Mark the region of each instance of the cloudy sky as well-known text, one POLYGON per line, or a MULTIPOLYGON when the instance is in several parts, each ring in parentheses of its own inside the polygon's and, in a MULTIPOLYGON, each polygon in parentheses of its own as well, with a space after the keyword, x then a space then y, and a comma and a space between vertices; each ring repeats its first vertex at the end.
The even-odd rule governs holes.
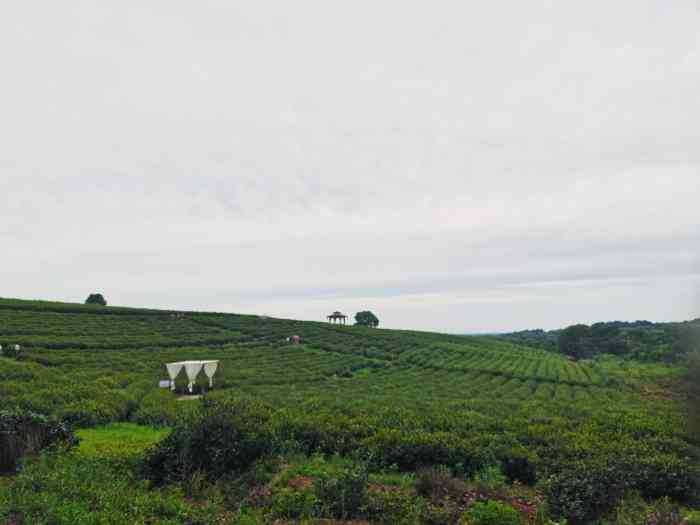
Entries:
POLYGON ((0 8, 0 261, 0 296, 79 301, 100 290, 111 304, 242 312, 321 320, 329 311, 372 309, 386 326, 457 332, 489 332, 618 319, 681 320, 700 316, 700 5, 697 0, 418 2, 402 0, 338 2, 325 0, 271 1, 23 1, 0 8))

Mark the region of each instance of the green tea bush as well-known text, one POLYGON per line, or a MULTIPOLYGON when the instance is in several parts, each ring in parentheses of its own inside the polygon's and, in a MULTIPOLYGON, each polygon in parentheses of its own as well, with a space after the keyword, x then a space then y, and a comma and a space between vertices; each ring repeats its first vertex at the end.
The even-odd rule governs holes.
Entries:
POLYGON ((537 480, 536 464, 538 459, 535 453, 523 447, 511 447, 497 452, 497 458, 501 461, 503 472, 510 482, 517 481, 529 485, 533 485, 537 480))
POLYGON ((483 493, 489 496, 497 499, 506 493, 508 486, 506 477, 502 471, 500 465, 490 465, 475 473, 472 479, 473 483, 479 492, 483 493))
POLYGON ((665 497, 650 504, 647 521, 648 525, 684 525, 682 515, 679 506, 674 504, 669 498, 665 497))
POLYGON ((412 471, 421 466, 434 465, 444 465, 454 469, 458 464, 467 476, 471 476, 486 463, 485 452, 471 446, 467 440, 456 434, 448 432, 430 432, 419 430, 408 432, 395 429, 383 429, 364 442, 367 447, 379 461, 386 465, 397 465, 399 469, 406 471, 412 471))
POLYGON ((316 480, 314 487, 315 493, 321 505, 322 511, 325 516, 341 519, 347 519, 359 516, 363 512, 367 502, 368 476, 367 465, 359 464, 349 468, 344 469, 333 477, 324 476, 316 480))
POLYGON ((270 409, 263 404, 247 400, 213 401, 203 400, 201 411, 188 418, 179 421, 167 438, 148 451, 144 463, 144 474, 157 484, 187 479, 191 477, 195 472, 200 471, 210 480, 242 472, 257 460, 272 452, 276 445, 275 437, 270 428, 270 409))
POLYGON ((458 501, 466 491, 466 486, 463 481, 453 477, 451 471, 446 467, 440 465, 435 467, 425 467, 418 470, 416 474, 415 487, 417 494, 431 500, 434 504, 447 498, 453 501, 458 501))
POLYGON ((489 501, 483 502, 478 502, 473 504, 462 516, 460 520, 460 525, 520 525, 520 516, 512 507, 497 501, 489 501))
POLYGON ((411 494, 398 490, 390 490, 386 491, 370 491, 368 498, 367 513, 367 517, 371 522, 386 525, 415 525, 421 522, 428 511, 429 505, 427 501, 421 497, 417 497, 411 494))
POLYGON ((348 468, 343 469, 334 476, 323 476, 317 479, 314 484, 314 490, 321 504, 322 511, 324 516, 340 519, 348 519, 361 515, 367 503, 368 470, 365 464, 361 463, 348 468))
POLYGON ((572 525, 582 525, 590 523, 611 511, 621 499, 628 486, 624 479, 621 479, 618 472, 603 461, 581 461, 569 463, 560 473, 550 476, 545 485, 545 492, 549 511, 553 516, 566 518, 572 525))
POLYGON ((154 523, 173 525, 185 523, 192 525, 203 525, 213 523, 209 508, 192 506, 185 502, 178 491, 149 490, 147 482, 136 479, 122 468, 96 458, 73 454, 44 453, 36 463, 27 464, 21 469, 14 482, 7 490, 3 501, 5 513, 15 519, 9 523, 29 523, 37 525, 80 525, 154 523))
POLYGON ((70 428, 62 421, 56 418, 21 410, 0 410, 0 472, 11 472, 15 470, 20 457, 26 454, 36 454, 41 450, 54 445, 61 445, 65 448, 69 448, 77 444, 78 440, 70 428))
POLYGON ((588 523, 610 512, 619 503, 626 492, 631 490, 639 492, 645 499, 657 499, 663 497, 672 497, 679 501, 692 502, 698 497, 699 470, 690 457, 684 458, 650 449, 642 445, 633 443, 616 443, 611 446, 603 443, 598 451, 589 450, 586 458, 560 463, 558 471, 547 479, 545 491, 549 508, 554 515, 566 518, 574 525, 588 523))
POLYGON ((318 507, 319 503, 317 497, 312 493, 305 491, 297 491, 287 488, 283 488, 273 496, 272 505, 272 510, 275 516, 288 519, 301 519, 315 517, 319 511, 318 507))
POLYGON ((161 425, 174 425, 183 412, 188 407, 177 401, 174 395, 169 391, 159 389, 148 393, 142 398, 137 408, 131 416, 132 420, 139 424, 160 426, 161 425))

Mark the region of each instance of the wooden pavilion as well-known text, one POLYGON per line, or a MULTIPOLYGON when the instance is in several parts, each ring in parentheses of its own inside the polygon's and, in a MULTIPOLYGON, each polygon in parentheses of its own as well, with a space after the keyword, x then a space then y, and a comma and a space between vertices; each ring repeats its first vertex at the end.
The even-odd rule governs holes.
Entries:
POLYGON ((346 324, 347 316, 338 311, 334 311, 331 315, 327 316, 328 322, 331 323, 336 324, 336 323, 344 325, 346 324))

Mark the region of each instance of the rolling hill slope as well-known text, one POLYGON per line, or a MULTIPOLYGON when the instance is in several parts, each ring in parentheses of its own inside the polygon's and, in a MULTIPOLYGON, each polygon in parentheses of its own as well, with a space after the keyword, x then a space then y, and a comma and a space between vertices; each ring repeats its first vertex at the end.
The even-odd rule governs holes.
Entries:
MULTIPOLYGON (((14 408, 59 416, 78 428, 119 422, 174 427, 173 435, 189 435, 192 420, 200 426, 211 416, 217 429, 217 410, 226 410, 244 428, 262 426, 266 445, 313 463, 369 464, 375 476, 396 476, 408 484, 426 466, 443 466, 460 479, 474 479, 480 473, 496 471, 513 483, 534 485, 552 515, 582 524, 613 510, 628 489, 650 500, 666 497, 690 505, 700 496, 700 440, 687 426, 681 401, 656 383, 673 377, 678 370, 668 363, 644 363, 607 356, 573 362, 557 354, 494 337, 458 336, 400 330, 383 330, 233 314, 160 311, 0 299, 0 345, 23 345, 19 358, 0 357, 0 410, 14 408), (218 359, 222 365, 204 402, 181 401, 171 390, 158 388, 158 380, 166 378, 166 361, 218 359), (288 344, 288 336, 300 335, 301 345, 288 344)), ((40 463, 26 474, 30 487, 51 478, 54 467, 40 463)), ((87 467, 69 454, 60 460, 70 476, 81 480, 87 467)), ((17 490, 0 494, 0 498, 19 498, 11 505, 23 513, 34 504, 24 503, 21 481, 17 490)), ((214 434, 215 447, 237 450, 238 442, 214 434)), ((128 433, 156 432, 125 423, 128 433)), ((64 501, 62 484, 51 488, 58 501, 64 501)), ((110 435, 121 427, 108 426, 94 431, 110 435)), ((186 380, 183 373, 177 382, 178 392, 184 392, 186 380)), ((60 503, 44 504, 44 513, 62 507, 60 503)), ((196 389, 208 390, 203 374, 196 389)), ((394 524, 387 509, 381 522, 394 524)), ((104 489, 116 499, 123 490, 104 489)), ((286 487, 279 497, 290 495, 286 487)))
POLYGON ((189 359, 218 359, 222 363, 215 390, 256 397, 278 404, 315 399, 354 405, 379 402, 398 406, 458 402, 476 406, 505 404, 510 406, 533 401, 571 403, 614 400, 626 394, 617 374, 596 363, 574 363, 554 354, 488 337, 466 337, 417 332, 334 326, 328 324, 228 314, 186 313, 182 316, 163 311, 4 300, 0 301, 0 344, 21 344, 24 350, 18 362, 4 360, 0 365, 1 391, 4 401, 43 412, 56 413, 81 422, 81 413, 94 411, 95 405, 106 404, 98 413, 115 415, 106 419, 122 419, 134 413, 141 399, 164 394, 156 388, 158 380, 165 377, 164 362, 189 359), (301 336, 302 345, 290 345, 285 339, 293 333, 301 336), (59 396, 51 394, 58 387, 64 393, 59 396))

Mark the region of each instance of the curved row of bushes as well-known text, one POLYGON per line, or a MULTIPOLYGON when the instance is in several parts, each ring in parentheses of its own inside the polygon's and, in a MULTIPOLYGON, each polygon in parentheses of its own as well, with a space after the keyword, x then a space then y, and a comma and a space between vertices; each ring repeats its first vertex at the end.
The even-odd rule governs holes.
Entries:
POLYGON ((540 458, 536 451, 503 439, 468 438, 453 432, 407 429, 362 427, 358 419, 336 417, 334 426, 321 418, 290 418, 288 413, 280 414, 262 402, 239 400, 205 400, 200 410, 177 424, 169 436, 150 451, 144 463, 146 476, 158 484, 186 480, 196 473, 213 480, 246 470, 255 461, 276 452, 287 450, 316 451, 360 456, 368 464, 380 468, 390 467, 410 472, 427 465, 445 465, 456 475, 467 478, 492 465, 498 465, 510 479, 526 483, 543 482, 550 510, 554 515, 567 518, 572 525, 588 523, 612 509, 628 491, 633 490, 650 499, 668 496, 680 502, 690 502, 698 498, 700 473, 693 457, 682 457, 624 438, 606 447, 585 447, 580 442, 578 450, 553 451, 560 456, 555 460, 540 458))

